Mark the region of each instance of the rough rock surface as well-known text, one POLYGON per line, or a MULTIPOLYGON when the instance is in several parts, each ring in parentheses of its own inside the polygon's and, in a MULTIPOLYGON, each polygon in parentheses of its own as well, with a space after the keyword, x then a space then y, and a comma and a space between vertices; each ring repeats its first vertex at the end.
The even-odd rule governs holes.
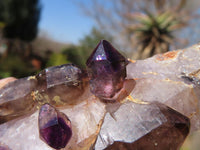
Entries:
POLYGON ((139 60, 134 63, 132 63, 127 66, 128 76, 127 78, 136 78, 136 85, 134 89, 131 94, 134 99, 139 99, 143 101, 147 101, 151 102, 154 101, 158 101, 165 104, 181 113, 185 115, 191 119, 191 130, 195 130, 200 129, 200 85, 198 80, 200 80, 200 45, 195 45, 183 50, 172 51, 164 54, 159 54, 145 60, 139 60))
POLYGON ((161 150, 178 149, 181 145, 188 134, 189 133, 190 123, 189 119, 181 114, 175 111, 163 104, 155 102, 155 103, 143 105, 130 102, 127 102, 120 106, 118 110, 111 115, 108 112, 106 115, 99 134, 97 140, 95 147, 95 150, 100 150, 104 149, 109 150, 144 150, 148 149, 153 150, 161 150))
MULTIPOLYGON (((67 150, 86 150, 93 146, 99 131, 106 111, 105 108, 105 104, 101 102, 96 98, 87 90, 83 95, 88 98, 81 103, 78 104, 73 107, 69 107, 64 109, 60 111, 67 115, 71 121, 72 129, 73 133, 71 138, 69 142, 65 148, 67 150)), ((4 144, 9 146, 10 149, 15 150, 34 150, 38 149, 45 150, 51 150, 52 148, 47 145, 39 138, 38 121, 38 116, 39 114, 37 110, 34 114, 24 117, 20 119, 19 118, 0 125, 0 142, 4 144)))
MULTIPOLYGON (((139 102, 144 101, 151 102, 156 101, 163 103, 172 108, 185 115, 191 119, 191 131, 198 130, 200 127, 200 114, 199 110, 200 106, 199 102, 200 100, 200 89, 198 69, 200 69, 200 48, 199 44, 183 50, 174 51, 159 55, 153 57, 145 60, 134 61, 127 66, 127 79, 136 79, 136 85, 131 94, 132 97, 139 102)), ((61 110, 60 111, 66 114, 71 121, 73 134, 71 139, 65 149, 72 150, 88 150, 92 147, 102 147, 102 145, 97 145, 98 143, 97 137, 100 136, 102 124, 104 117, 109 115, 116 119, 114 114, 118 112, 123 107, 127 106, 127 102, 121 103, 123 104, 114 103, 107 104, 102 102, 91 94, 88 89, 83 95, 86 99, 74 106, 67 107, 61 110)), ((38 110, 36 112, 30 115, 10 121, 0 125, 0 143, 7 145, 10 149, 17 150, 36 150, 34 149, 50 150, 51 148, 47 146, 44 142, 39 139, 38 124, 38 110)), ((128 112, 133 111, 132 114, 137 114, 139 113, 137 109, 131 109, 134 107, 127 107, 118 115, 123 118, 123 111, 128 112)), ((125 134, 120 138, 120 141, 128 142, 129 133, 125 134)), ((113 136, 114 141, 118 141, 117 136, 109 134, 108 139, 113 136)), ((123 130, 128 130, 132 128, 126 126, 123 130)), ((143 134, 153 130, 149 128, 143 134)), ((146 105, 140 103, 141 107, 146 107, 146 105)), ((113 144, 113 141, 109 141, 108 145, 113 144)), ((125 124, 128 118, 124 118, 124 122, 125 124)), ((158 127, 160 122, 157 119, 158 127)), ((132 104, 139 106, 139 104, 132 104)), ((139 139, 139 133, 137 135, 139 139)))

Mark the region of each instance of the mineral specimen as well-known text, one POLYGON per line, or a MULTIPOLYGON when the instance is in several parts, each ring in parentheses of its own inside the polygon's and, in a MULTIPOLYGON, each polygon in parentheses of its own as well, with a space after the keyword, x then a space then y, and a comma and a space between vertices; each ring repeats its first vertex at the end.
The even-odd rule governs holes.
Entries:
POLYGON ((102 149, 111 150, 147 150, 145 149, 154 150, 168 150, 172 149, 174 150, 178 150, 189 132, 190 126, 190 122, 188 118, 174 110, 160 103, 154 103, 145 105, 137 104, 130 102, 126 102, 118 108, 118 109, 111 117, 110 112, 106 114, 95 146, 95 150, 104 150, 102 149))
POLYGON ((28 78, 24 78, 13 81, 3 87, 0 91, 0 124, 14 118, 33 112, 35 110, 35 102, 32 100, 31 93, 35 88, 37 83, 34 79, 30 79, 28 76, 28 78))
POLYGON ((87 62, 88 72, 90 79, 90 88, 92 93, 98 97, 102 99, 112 99, 115 95, 121 89, 122 89, 123 85, 126 75, 126 66, 128 61, 125 58, 125 57, 120 54, 110 43, 105 40, 101 40, 100 42, 94 50, 90 57, 88 58, 87 62))
POLYGON ((56 149, 59 149, 64 148, 69 141, 72 135, 71 123, 67 116, 63 113, 61 113, 54 108, 48 104, 44 104, 40 109, 39 116, 39 128, 40 138, 46 143, 50 146, 56 149))
POLYGON ((0 124, 7 121, 15 118, 29 113, 33 113, 36 109, 35 105, 42 105, 48 103, 57 107, 62 106, 69 105, 73 105, 83 100, 78 98, 84 93, 84 88, 87 84, 87 78, 84 72, 80 69, 74 65, 70 64, 58 66, 48 68, 42 71, 38 74, 36 76, 32 76, 16 80, 3 87, 0 91, 0 124))
MULTIPOLYGON (((127 78, 135 78, 137 79, 135 88, 132 91, 130 95, 135 99, 140 99, 140 100, 149 102, 158 101, 165 104, 181 113, 190 118, 191 122, 191 130, 196 130, 200 129, 200 86, 196 84, 196 82, 189 80, 183 76, 183 73, 188 75, 197 71, 200 67, 200 45, 195 45, 189 48, 182 50, 168 52, 164 54, 159 54, 145 60, 138 60, 134 63, 127 64, 127 78)), ((196 73, 196 81, 198 78, 200 82, 200 76, 196 73)))
POLYGON ((73 105, 81 101, 82 100, 78 98, 83 94, 85 86, 88 83, 82 80, 87 80, 84 72, 76 66, 72 64, 67 64, 58 66, 52 67, 50 67, 42 71, 38 74, 37 73, 36 78, 38 82, 36 90, 32 93, 34 100, 38 102, 41 105, 45 103, 49 103, 57 107, 67 105, 73 105))
MULTIPOLYGON (((59 111, 67 115, 70 120, 71 120, 72 136, 70 140, 64 149, 67 150, 88 150, 94 145, 96 138, 98 134, 104 117, 106 112, 105 104, 98 99, 90 93, 89 87, 85 87, 87 88, 81 96, 83 100, 79 103, 75 105, 66 107, 62 109, 59 109, 59 111)), ((37 150, 35 149, 42 150, 52 150, 52 148, 50 147, 39 138, 38 125, 38 117, 39 113, 37 110, 35 113, 24 116, 17 119, 12 120, 0 125, 0 141, 4 143, 9 146, 13 150, 37 150)))
MULTIPOLYGON (((107 149, 160 149, 178 149, 183 142, 189 131, 189 128, 191 133, 200 128, 200 113, 199 108, 200 92, 200 86, 199 84, 200 78, 198 74, 200 66, 200 46, 196 45, 185 50, 169 52, 161 55, 157 55, 151 58, 144 60, 133 61, 126 66, 126 76, 122 75, 122 77, 126 77, 122 86, 120 86, 123 90, 122 94, 119 94, 121 101, 104 101, 100 100, 90 92, 90 87, 94 82, 87 84, 88 79, 82 70, 76 69, 71 65, 66 65, 69 78, 65 78, 61 72, 66 70, 62 66, 58 67, 54 67, 49 70, 45 70, 36 76, 30 77, 27 80, 37 81, 37 85, 31 94, 31 96, 35 104, 40 106, 47 102, 56 107, 70 118, 71 122, 71 128, 73 132, 72 137, 64 149, 72 150, 107 149), (61 92, 56 93, 56 87, 60 87, 61 92), (80 88, 80 94, 74 95, 79 90, 75 88, 80 88), (189 127, 189 119, 191 123, 191 127, 189 127), (70 94, 66 97, 63 95, 70 94), (136 104, 132 102, 141 103, 136 104), (70 95, 72 94, 72 100, 70 95)), ((0 124, 0 141, 8 145, 10 149, 17 150, 34 150, 36 149, 49 150, 52 149, 44 143, 39 137, 37 121, 38 115, 38 110, 34 113, 23 116, 10 121, 0 124)), ((88 70, 91 81, 96 68, 90 70, 94 65, 98 66, 101 61, 97 61, 97 65, 93 61, 89 61, 88 70)), ((2 89, 11 88, 11 84, 15 85, 15 81, 7 85, 2 89)), ((108 82, 102 82, 102 89, 108 82)), ((101 44, 105 49, 106 42, 101 44)), ((0 111, 8 108, 0 107, 0 111)), ((97 78, 104 79, 95 74, 97 78)), ((18 82, 24 81, 20 79, 18 82)), ((113 62, 108 63, 113 65, 113 62)), ((112 97, 107 99, 114 99, 112 97)))

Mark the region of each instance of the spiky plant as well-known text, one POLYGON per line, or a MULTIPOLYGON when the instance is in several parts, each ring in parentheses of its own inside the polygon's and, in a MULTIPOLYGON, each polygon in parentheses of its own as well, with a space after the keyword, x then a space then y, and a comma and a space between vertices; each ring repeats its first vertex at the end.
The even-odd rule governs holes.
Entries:
POLYGON ((174 38, 173 33, 173 31, 175 31, 185 26, 185 23, 172 11, 165 11, 167 12, 159 13, 156 15, 153 14, 148 12, 144 13, 142 13, 134 14, 134 19, 139 23, 132 25, 134 26, 129 26, 128 30, 134 39, 137 49, 137 53, 132 56, 136 59, 143 59, 154 55, 159 53, 163 53, 169 51, 170 44, 172 43, 174 38))

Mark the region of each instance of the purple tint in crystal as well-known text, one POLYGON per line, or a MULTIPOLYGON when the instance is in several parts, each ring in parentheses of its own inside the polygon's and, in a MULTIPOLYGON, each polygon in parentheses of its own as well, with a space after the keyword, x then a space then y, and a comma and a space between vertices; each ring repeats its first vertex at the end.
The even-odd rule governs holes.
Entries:
POLYGON ((64 148, 69 141, 72 135, 71 124, 71 123, 67 116, 64 114, 60 112, 59 112, 53 107, 48 104, 46 104, 42 106, 39 113, 39 128, 40 138, 46 143, 50 146, 56 149, 59 149, 64 148))
POLYGON ((0 142, 0 150, 11 150, 8 146, 0 142))
POLYGON ((122 89, 123 85, 126 75, 126 66, 128 62, 125 57, 120 54, 109 42, 105 40, 101 40, 100 42, 94 50, 90 57, 88 59, 86 65, 87 63, 88 74, 90 78, 90 84, 91 92, 98 97, 102 99, 108 100, 112 100, 116 93, 122 89))

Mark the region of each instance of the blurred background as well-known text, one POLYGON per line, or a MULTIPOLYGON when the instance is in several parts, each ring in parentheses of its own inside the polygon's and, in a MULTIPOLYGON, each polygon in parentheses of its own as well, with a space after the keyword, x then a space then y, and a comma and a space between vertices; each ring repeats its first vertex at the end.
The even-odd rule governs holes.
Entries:
POLYGON ((92 51, 101 39, 105 39, 109 41, 126 56, 132 59, 144 59, 153 55, 166 52, 172 50, 186 47, 199 42, 200 38, 200 1, 198 0, 134 0, 83 0, 57 0, 0 0, 0 78, 13 76, 18 78, 34 74, 47 67, 68 63, 74 63, 81 67, 85 67, 85 62, 92 51))
MULTIPOLYGON (((19 78, 35 74, 46 67, 69 63, 74 63, 81 67, 85 68, 85 61, 101 39, 105 39, 109 41, 126 56, 132 59, 144 59, 153 55, 166 52, 171 50, 185 48, 200 41, 200 0, 108 0, 52 0, 0 0, 0 79, 5 77, 12 76, 19 78)), ((198 134, 195 134, 188 140, 182 148, 182 150, 197 149, 200 145, 197 140, 190 139, 197 139, 198 134)))

